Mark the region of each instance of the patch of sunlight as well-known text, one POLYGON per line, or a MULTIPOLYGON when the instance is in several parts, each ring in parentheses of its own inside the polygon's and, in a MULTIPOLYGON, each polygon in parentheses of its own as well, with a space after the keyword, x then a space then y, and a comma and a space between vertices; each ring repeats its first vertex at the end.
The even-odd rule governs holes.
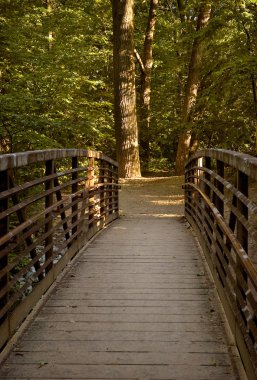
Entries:
POLYGON ((184 196, 178 193, 179 194, 169 195, 158 195, 157 197, 156 193, 155 195, 141 195, 141 197, 146 198, 154 198, 158 197, 160 199, 163 198, 169 198, 167 199, 174 198, 180 198, 178 199, 182 198, 180 199, 184 198, 184 196))
POLYGON ((181 218, 183 215, 183 213, 172 213, 168 214, 162 213, 164 214, 146 213, 141 213, 139 214, 133 214, 134 216, 136 215, 138 217, 143 217, 147 216, 148 217, 165 218, 181 218))
POLYGON ((180 205, 184 204, 184 199, 178 199, 174 200, 158 200, 155 201, 153 200, 149 202, 156 205, 166 206, 173 205, 180 205))

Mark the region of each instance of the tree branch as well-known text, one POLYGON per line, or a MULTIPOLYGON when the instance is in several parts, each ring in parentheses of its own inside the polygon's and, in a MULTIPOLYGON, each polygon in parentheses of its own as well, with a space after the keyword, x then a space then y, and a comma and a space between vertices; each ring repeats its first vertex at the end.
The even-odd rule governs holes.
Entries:
POLYGON ((135 48, 134 50, 135 56, 139 64, 141 71, 145 74, 146 72, 145 67, 141 58, 137 50, 135 48))

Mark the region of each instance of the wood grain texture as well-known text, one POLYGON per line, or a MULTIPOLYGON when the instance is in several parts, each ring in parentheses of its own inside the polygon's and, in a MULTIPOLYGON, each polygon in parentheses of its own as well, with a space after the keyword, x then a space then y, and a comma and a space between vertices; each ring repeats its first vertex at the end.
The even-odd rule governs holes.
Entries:
POLYGON ((62 280, 40 313, 26 332, 0 370, 0 379, 122 379, 197 380, 206 379, 221 380, 240 379, 235 371, 213 291, 213 286, 205 272, 201 257, 190 233, 183 224, 176 219, 165 219, 153 217, 121 218, 99 236, 73 265, 70 272, 62 280))

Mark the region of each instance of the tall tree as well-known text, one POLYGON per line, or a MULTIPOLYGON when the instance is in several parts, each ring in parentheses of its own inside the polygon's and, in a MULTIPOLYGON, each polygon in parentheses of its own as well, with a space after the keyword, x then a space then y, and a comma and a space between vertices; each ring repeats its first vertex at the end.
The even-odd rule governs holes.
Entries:
POLYGON ((114 106, 115 128, 117 148, 117 157, 119 165, 119 175, 123 178, 141 177, 139 154, 138 131, 136 108, 135 69, 134 56, 134 0, 112 0, 113 20, 113 54, 114 76, 114 106))
MULTIPOLYGON (((179 134, 179 138, 176 157, 175 172, 178 175, 182 175, 184 171, 185 162, 188 156, 191 138, 191 131, 188 127, 193 109, 197 98, 198 89, 200 81, 200 76, 199 78, 202 58, 202 53, 203 39, 202 35, 198 33, 193 42, 188 74, 182 111, 181 119, 184 130, 183 132, 179 134)), ((211 12, 211 3, 207 0, 201 2, 197 21, 196 32, 199 32, 208 24, 211 12)), ((178 0, 178 5, 181 12, 184 12, 182 2, 178 0)), ((183 13, 182 14, 181 19, 185 18, 184 17, 183 13)))
POLYGON ((137 51, 135 51, 136 57, 139 63, 141 71, 140 105, 140 111, 139 115, 140 125, 139 133, 140 137, 140 144, 142 151, 143 151, 141 155, 144 161, 145 167, 148 168, 150 156, 150 128, 151 112, 150 108, 151 92, 151 78, 153 63, 153 44, 155 28, 157 17, 157 12, 158 4, 159 0, 150 0, 149 7, 149 11, 146 30, 145 35, 143 53, 143 59, 141 59, 137 51))

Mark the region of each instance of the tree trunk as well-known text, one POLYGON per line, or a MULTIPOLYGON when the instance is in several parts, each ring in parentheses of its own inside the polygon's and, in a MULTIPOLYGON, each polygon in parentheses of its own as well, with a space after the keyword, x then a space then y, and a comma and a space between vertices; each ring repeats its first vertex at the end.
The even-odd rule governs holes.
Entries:
POLYGON ((138 132, 136 110, 135 68, 134 57, 134 41, 133 37, 134 27, 134 15, 133 10, 134 4, 134 0, 112 0, 113 20, 113 52, 114 74, 114 105, 115 127, 117 150, 117 158, 119 165, 119 176, 123 178, 141 177, 139 155, 138 132))
MULTIPOLYGON (((202 36, 197 36, 194 40, 192 50, 187 81, 183 106, 182 110, 181 121, 184 128, 186 132, 180 133, 179 138, 176 158, 175 171, 175 175, 183 175, 185 163, 189 153, 191 136, 191 130, 187 129, 187 125, 190 121, 192 112, 196 101, 199 83, 199 74, 201 65, 203 40, 202 36)), ((207 25, 210 18, 211 10, 211 4, 207 1, 201 2, 201 4, 198 16, 197 23, 196 31, 199 31, 207 25)))
MULTIPOLYGON (((257 121, 257 83, 255 74, 252 71, 251 75, 251 79, 252 91, 254 108, 256 119, 257 121)), ((247 45, 250 56, 255 56, 255 54, 251 39, 250 33, 245 24, 244 22, 243 24, 243 28, 246 35, 247 41, 247 45)), ((257 123, 256 121, 255 134, 255 153, 257 153, 257 123)))
POLYGON ((150 111, 151 82, 151 75, 153 63, 153 57, 152 53, 153 47, 153 41, 156 22, 157 16, 158 0, 150 0, 150 4, 148 20, 145 35, 144 45, 143 60, 143 67, 141 70, 141 80, 140 123, 140 143, 142 150, 142 157, 144 162, 147 169, 149 165, 150 151, 150 118, 151 120, 150 111))

